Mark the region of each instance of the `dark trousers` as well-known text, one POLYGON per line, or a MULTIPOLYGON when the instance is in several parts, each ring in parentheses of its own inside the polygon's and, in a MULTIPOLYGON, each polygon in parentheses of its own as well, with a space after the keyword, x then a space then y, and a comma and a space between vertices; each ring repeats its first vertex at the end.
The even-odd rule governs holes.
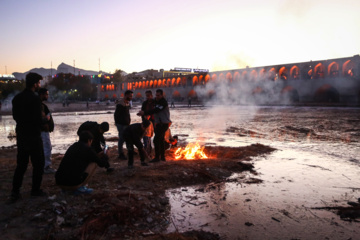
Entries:
POLYGON ((33 169, 32 180, 32 191, 36 191, 40 190, 43 174, 45 161, 43 149, 43 145, 41 135, 37 136, 21 136, 21 134, 17 134, 17 166, 14 173, 13 180, 13 187, 12 192, 19 193, 20 189, 22 185, 24 175, 27 169, 30 157, 33 169))
POLYGON ((143 151, 143 147, 141 143, 139 140, 139 142, 141 145, 138 145, 138 143, 135 143, 131 140, 133 139, 125 139, 127 151, 128 151, 128 166, 133 166, 133 162, 134 162, 133 158, 134 154, 134 143, 137 148, 138 148, 141 162, 144 162, 145 160, 145 155, 143 151))
POLYGON ((155 158, 160 159, 165 159, 165 145, 164 147, 165 142, 164 137, 165 137, 165 133, 167 130, 169 126, 166 122, 166 124, 162 123, 157 123, 159 124, 156 124, 154 132, 155 134, 154 140, 155 152, 155 158))

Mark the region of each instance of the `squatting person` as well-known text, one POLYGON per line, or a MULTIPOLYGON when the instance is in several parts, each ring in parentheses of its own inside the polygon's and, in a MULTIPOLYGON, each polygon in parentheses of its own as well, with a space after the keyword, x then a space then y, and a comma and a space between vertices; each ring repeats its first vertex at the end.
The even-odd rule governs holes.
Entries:
POLYGON ((123 137, 126 143, 126 145, 128 153, 128 168, 131 169, 133 168, 134 144, 137 148, 140 156, 141 164, 143 166, 149 166, 147 165, 149 164, 145 163, 145 158, 149 158, 147 153, 143 147, 143 143, 142 145, 141 140, 146 130, 150 124, 150 120, 145 120, 141 123, 136 123, 132 124, 125 129, 123 133, 123 137))
POLYGON ((71 145, 66 152, 63 158, 55 175, 56 184, 64 191, 75 191, 74 194, 86 194, 90 193, 94 190, 86 187, 86 185, 95 172, 97 166, 102 167, 109 168, 109 163, 103 159, 99 158, 95 151, 91 147, 92 142, 94 137, 89 131, 82 131, 79 135, 79 141, 71 145))

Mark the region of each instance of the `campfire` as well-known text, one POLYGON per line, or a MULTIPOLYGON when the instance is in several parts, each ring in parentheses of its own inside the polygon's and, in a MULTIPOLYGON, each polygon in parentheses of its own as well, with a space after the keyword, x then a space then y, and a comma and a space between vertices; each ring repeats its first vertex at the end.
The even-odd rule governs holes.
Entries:
POLYGON ((197 142, 195 143, 189 143, 185 148, 179 147, 175 152, 175 158, 176 160, 183 159, 189 160, 198 159, 206 159, 208 158, 206 154, 205 154, 203 150, 205 147, 203 146, 202 148, 197 142))

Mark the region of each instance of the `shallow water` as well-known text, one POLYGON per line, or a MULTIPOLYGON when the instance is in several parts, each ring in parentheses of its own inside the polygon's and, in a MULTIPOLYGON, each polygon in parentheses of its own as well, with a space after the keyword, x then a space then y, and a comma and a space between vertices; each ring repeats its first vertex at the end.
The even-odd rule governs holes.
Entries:
MULTIPOLYGON (((171 219, 168 231, 198 229, 217 232, 225 239, 289 239, 293 238, 306 239, 356 239, 360 234, 360 223, 342 221, 337 215, 328 211, 311 209, 315 207, 336 206, 346 206, 346 202, 360 197, 360 108, 285 107, 219 107, 208 108, 171 108, 172 134, 180 134, 180 143, 197 141, 205 145, 234 146, 245 146, 256 143, 272 146, 278 150, 268 155, 252 160, 259 175, 255 176, 249 173, 231 176, 240 179, 238 183, 227 183, 215 186, 204 192, 198 191, 199 186, 179 189, 172 189, 167 192, 171 205, 171 219), (264 181, 258 184, 241 183, 248 178, 258 178, 264 181)), ((55 130, 50 136, 54 147, 52 151, 62 153, 77 139, 76 131, 81 123, 88 120, 100 122, 107 120, 110 124, 110 130, 105 137, 117 136, 117 131, 114 125, 113 112, 64 113, 54 114, 55 130)), ((14 123, 11 116, 2 116, 0 124, 0 146, 9 146, 16 143, 7 138, 14 130, 14 123)), ((140 118, 135 115, 139 108, 131 109, 132 122, 139 122, 140 118)), ((111 146, 117 142, 109 142, 111 146)))

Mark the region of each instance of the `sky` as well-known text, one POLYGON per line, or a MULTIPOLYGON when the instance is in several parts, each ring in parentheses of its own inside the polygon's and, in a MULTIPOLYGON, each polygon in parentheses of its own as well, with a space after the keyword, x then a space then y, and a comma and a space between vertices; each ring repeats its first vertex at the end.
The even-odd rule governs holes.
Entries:
POLYGON ((346 57, 360 54, 360 0, 205 0, 75 0, 0 0, 0 74, 10 74, 14 72, 26 72, 33 68, 55 68, 63 62, 80 69, 110 72, 120 69, 128 73, 142 71, 148 69, 199 68, 214 71, 253 67, 346 57))

